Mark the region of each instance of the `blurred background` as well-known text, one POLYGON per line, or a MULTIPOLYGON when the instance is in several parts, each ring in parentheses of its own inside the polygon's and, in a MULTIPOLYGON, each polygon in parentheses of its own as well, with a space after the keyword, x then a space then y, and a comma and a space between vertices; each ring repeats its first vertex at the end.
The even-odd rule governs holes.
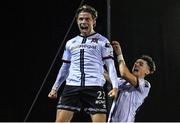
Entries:
MULTIPOLYGON (((27 121, 37 121, 48 122, 55 121, 56 109, 57 100, 51 100, 47 98, 47 96, 56 78, 59 69, 62 63, 61 59, 65 44, 61 44, 73 19, 76 11, 82 0, 62 0, 40 1, 30 0, 32 1, 13 1, 7 0, 2 4, 1 27, 1 40, 2 52, 1 59, 2 63, 1 82, 0 120, 1 121, 13 121, 20 122, 24 120, 41 86, 55 56, 60 46, 63 46, 51 70, 35 104, 32 109, 27 121)), ((136 121, 150 122, 151 121, 180 121, 180 103, 179 99, 180 95, 180 82, 179 78, 180 72, 180 1, 176 0, 138 0, 134 1, 130 0, 110 0, 111 10, 111 40, 117 40, 121 42, 123 52, 125 60, 129 68, 131 69, 136 57, 138 57, 142 54, 148 54, 153 58, 157 66, 157 71, 151 77, 147 77, 147 80, 151 82, 152 87, 149 96, 141 107, 136 116, 136 121)), ((84 0, 84 4, 88 4, 94 7, 98 12, 99 16, 97 22, 96 31, 107 37, 108 36, 107 23, 107 0, 84 0)), ((73 121, 90 121, 89 116, 82 112, 75 114, 73 121)), ((79 33, 75 20, 66 39, 66 41, 79 33)), ((60 88, 59 94, 60 96, 61 90, 60 88)))

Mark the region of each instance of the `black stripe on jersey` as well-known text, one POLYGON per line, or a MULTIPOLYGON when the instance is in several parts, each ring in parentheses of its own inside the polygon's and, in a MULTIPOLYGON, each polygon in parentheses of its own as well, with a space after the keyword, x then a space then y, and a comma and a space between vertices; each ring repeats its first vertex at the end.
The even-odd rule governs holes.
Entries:
POLYGON ((85 84, 85 79, 84 66, 84 49, 80 49, 80 65, 81 79, 81 86, 84 86, 85 84))
POLYGON ((86 43, 87 38, 85 36, 82 41, 82 45, 84 43, 86 43))
MULTIPOLYGON (((80 49, 80 64, 81 78, 81 86, 85 86, 85 79, 84 66, 84 49, 80 49)), ((85 36, 82 41, 82 44, 86 43, 87 38, 85 36)))
POLYGON ((71 63, 71 61, 63 60, 63 59, 61 60, 65 63, 71 63))
POLYGON ((106 56, 108 57, 103 57, 102 60, 111 59, 115 59, 111 56, 106 56))

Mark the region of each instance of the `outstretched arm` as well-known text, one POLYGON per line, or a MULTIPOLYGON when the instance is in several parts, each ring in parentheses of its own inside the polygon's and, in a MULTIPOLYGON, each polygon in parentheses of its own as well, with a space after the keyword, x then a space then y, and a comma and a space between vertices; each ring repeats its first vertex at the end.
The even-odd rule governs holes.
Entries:
POLYGON ((138 84, 138 80, 137 77, 132 74, 129 70, 125 63, 122 52, 120 44, 116 41, 112 41, 112 45, 115 52, 117 56, 117 58, 119 65, 119 69, 121 76, 122 77, 131 83, 131 85, 135 86, 135 88, 138 84))

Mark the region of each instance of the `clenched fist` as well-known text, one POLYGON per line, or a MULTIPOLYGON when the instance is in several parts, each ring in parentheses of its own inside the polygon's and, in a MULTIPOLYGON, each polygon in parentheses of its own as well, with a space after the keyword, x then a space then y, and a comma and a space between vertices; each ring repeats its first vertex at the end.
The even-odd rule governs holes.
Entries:
POLYGON ((112 97, 116 98, 118 94, 118 88, 114 88, 107 94, 111 97, 112 97))
POLYGON ((49 98, 53 99, 57 98, 57 91, 52 89, 48 95, 49 98))

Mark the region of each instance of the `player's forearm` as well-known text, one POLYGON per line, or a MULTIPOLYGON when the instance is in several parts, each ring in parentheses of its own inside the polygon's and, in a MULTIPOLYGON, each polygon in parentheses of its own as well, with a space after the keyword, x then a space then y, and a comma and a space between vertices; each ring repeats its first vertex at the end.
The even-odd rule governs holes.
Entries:
POLYGON ((118 56, 123 58, 120 58, 118 59, 119 67, 119 71, 121 75, 121 77, 122 77, 128 81, 134 86, 138 85, 137 84, 137 78, 131 73, 126 65, 123 57, 122 54, 120 55, 122 56, 118 56))
POLYGON ((58 75, 54 84, 52 88, 54 90, 58 91, 59 88, 66 79, 69 74, 69 69, 70 65, 71 64, 63 63, 59 71, 58 75))
POLYGON ((107 81, 111 83, 111 81, 109 77, 109 75, 107 71, 105 71, 104 74, 104 76, 106 80, 107 81))
POLYGON ((118 88, 118 84, 117 73, 115 68, 114 61, 111 59, 109 59, 105 61, 108 71, 110 80, 112 84, 113 88, 118 88))

